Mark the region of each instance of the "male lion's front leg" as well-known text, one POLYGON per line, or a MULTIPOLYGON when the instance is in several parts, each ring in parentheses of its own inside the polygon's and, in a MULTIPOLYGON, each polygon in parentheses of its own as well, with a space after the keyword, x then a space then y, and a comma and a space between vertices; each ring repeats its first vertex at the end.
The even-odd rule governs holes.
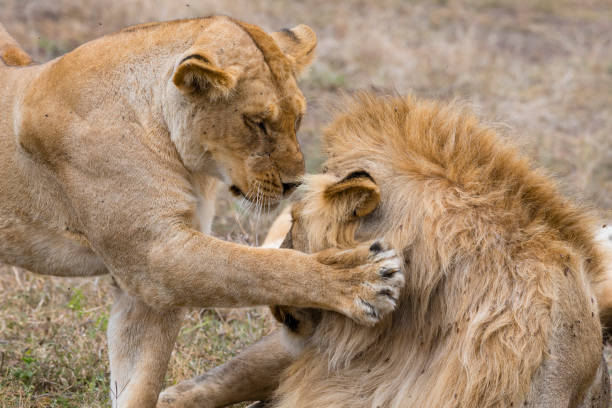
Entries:
POLYGON ((108 336, 111 377, 111 399, 113 407, 155 407, 159 392, 162 388, 168 362, 181 324, 182 310, 178 309, 157 311, 136 298, 116 288, 116 297, 108 327, 108 336))
POLYGON ((208 408, 221 407, 234 403, 245 401, 262 400, 270 396, 278 386, 281 373, 293 361, 293 357, 282 342, 280 330, 261 340, 241 353, 235 358, 203 375, 182 382, 165 390, 160 396, 157 408, 208 408))

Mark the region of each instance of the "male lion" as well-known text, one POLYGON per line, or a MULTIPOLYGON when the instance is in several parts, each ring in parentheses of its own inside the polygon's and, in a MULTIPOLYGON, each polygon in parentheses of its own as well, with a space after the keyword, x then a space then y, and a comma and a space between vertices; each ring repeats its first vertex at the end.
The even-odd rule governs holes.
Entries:
POLYGON ((278 408, 364 407, 609 407, 609 375, 602 357, 602 336, 593 284, 604 278, 604 256, 595 242, 590 216, 563 198, 550 181, 472 115, 454 106, 397 97, 381 97, 363 94, 355 98, 324 134, 328 156, 325 174, 307 177, 302 199, 292 206, 292 227, 282 245, 310 253, 332 247, 351 248, 375 236, 384 236, 396 251, 403 253, 406 282, 397 310, 374 327, 360 327, 335 312, 274 306, 273 315, 284 324, 283 335, 274 334, 207 375, 176 385, 162 393, 158 407, 214 407, 244 399, 270 399, 266 406, 278 408))
POLYGON ((259 28, 223 16, 137 26, 94 40, 57 59, 41 65, 30 65, 30 60, 4 30, 0 30, 0 129, 0 261, 45 274, 80 277, 111 273, 118 289, 108 328, 113 405, 124 407, 155 407, 170 354, 179 329, 183 307, 242 306, 261 304, 283 304, 337 311, 361 323, 371 324, 393 309, 395 301, 385 294, 403 285, 403 276, 398 271, 391 281, 382 275, 398 270, 400 260, 391 253, 342 252, 331 258, 329 253, 309 255, 289 250, 250 248, 212 238, 209 233, 218 179, 229 183, 234 194, 270 207, 294 189, 305 164, 295 136, 306 104, 294 78, 311 61, 316 41, 314 32, 304 25, 268 35, 259 28))

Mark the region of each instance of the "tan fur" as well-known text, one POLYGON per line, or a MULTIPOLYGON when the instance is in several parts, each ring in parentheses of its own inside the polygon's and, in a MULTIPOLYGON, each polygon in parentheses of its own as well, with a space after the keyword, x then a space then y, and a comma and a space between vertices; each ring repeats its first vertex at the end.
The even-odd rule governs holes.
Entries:
MULTIPOLYGON (((154 407, 182 316, 181 307, 244 306, 259 304, 285 304, 336 310, 369 325, 393 309, 394 302, 378 298, 378 290, 397 289, 402 281, 387 283, 379 274, 386 261, 365 254, 346 256, 351 265, 327 264, 329 253, 309 255, 289 250, 249 248, 207 236, 213 215, 215 196, 220 179, 231 185, 231 190, 249 203, 273 207, 294 188, 303 173, 304 161, 296 139, 297 126, 306 104, 294 77, 309 61, 317 40, 312 30, 304 26, 270 35, 258 28, 223 16, 137 26, 94 40, 51 62, 23 67, 0 66, 0 244, 0 260, 38 273, 67 276, 86 276, 111 273, 118 289, 108 329, 113 404, 122 407, 154 407)), ((13 42, 3 29, 0 33, 0 50, 4 59, 13 42)))
MULTIPOLYGON (((603 256, 593 237, 593 219, 557 193, 554 183, 467 111, 454 106, 406 98, 362 94, 353 99, 324 134, 328 157, 326 174, 306 178, 303 198, 293 207, 291 233, 285 242, 302 251, 313 252, 329 247, 351 247, 374 236, 383 236, 404 258, 406 282, 397 311, 374 327, 361 327, 335 313, 284 307, 274 308, 274 315, 287 324, 287 315, 296 314, 285 330, 285 353, 299 345, 298 357, 285 371, 270 406, 275 408, 362 407, 400 408, 411 407, 608 407, 609 394, 608 373, 602 358, 602 339, 593 284, 605 278, 603 256), (380 193, 378 208, 360 216, 358 209, 370 207, 380 193)), ((203 394, 211 382, 221 386, 224 379, 212 377, 199 384, 203 394)), ((251 369, 242 374, 262 379, 267 373, 251 369)), ((240 358, 248 362, 249 349, 240 358)), ((270 360, 278 352, 269 349, 270 360)), ((269 376, 268 383, 279 381, 269 376)))
POLYGON ((5 64, 11 66, 25 66, 31 64, 32 60, 28 54, 20 48, 16 41, 8 34, 2 25, 0 25, 0 59, 5 64))
POLYGON ((292 220, 291 213, 291 206, 287 206, 275 220, 269 229, 265 239, 261 247, 270 248, 280 248, 280 247, 291 227, 292 220))

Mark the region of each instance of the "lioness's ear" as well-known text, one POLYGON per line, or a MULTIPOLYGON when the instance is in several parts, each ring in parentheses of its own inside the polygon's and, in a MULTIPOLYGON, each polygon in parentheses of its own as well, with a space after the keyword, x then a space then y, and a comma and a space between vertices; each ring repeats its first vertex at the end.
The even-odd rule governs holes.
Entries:
POLYGON ((291 29, 286 29, 270 34, 278 45, 282 52, 293 60, 294 70, 296 74, 301 73, 312 61, 314 57, 314 51, 317 44, 317 40, 315 32, 309 26, 301 24, 291 29))
POLYGON ((380 201, 380 191, 373 179, 366 171, 358 171, 350 174, 340 181, 327 187, 324 192, 324 197, 331 202, 333 206, 349 216, 356 217, 362 217, 374 211, 380 201))
POLYGON ((221 68, 213 61, 212 57, 200 51, 188 52, 180 61, 176 68, 173 75, 173 82, 183 93, 204 92, 208 91, 217 96, 227 96, 233 90, 237 83, 239 74, 239 70, 235 67, 231 67, 225 70, 221 68))

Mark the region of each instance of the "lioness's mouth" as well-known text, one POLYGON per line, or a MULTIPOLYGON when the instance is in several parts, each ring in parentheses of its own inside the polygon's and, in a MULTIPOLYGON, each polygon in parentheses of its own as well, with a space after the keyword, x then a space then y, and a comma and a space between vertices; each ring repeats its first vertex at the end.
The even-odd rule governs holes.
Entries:
POLYGON ((242 189, 235 185, 231 185, 229 189, 232 195, 238 198, 242 198, 247 201, 256 205, 264 207, 270 210, 275 209, 279 203, 281 197, 276 197, 268 195, 259 195, 245 194, 242 189))
POLYGON ((242 197, 246 198, 246 196, 242 190, 238 187, 235 185, 231 185, 229 189, 230 192, 236 197, 242 197))

